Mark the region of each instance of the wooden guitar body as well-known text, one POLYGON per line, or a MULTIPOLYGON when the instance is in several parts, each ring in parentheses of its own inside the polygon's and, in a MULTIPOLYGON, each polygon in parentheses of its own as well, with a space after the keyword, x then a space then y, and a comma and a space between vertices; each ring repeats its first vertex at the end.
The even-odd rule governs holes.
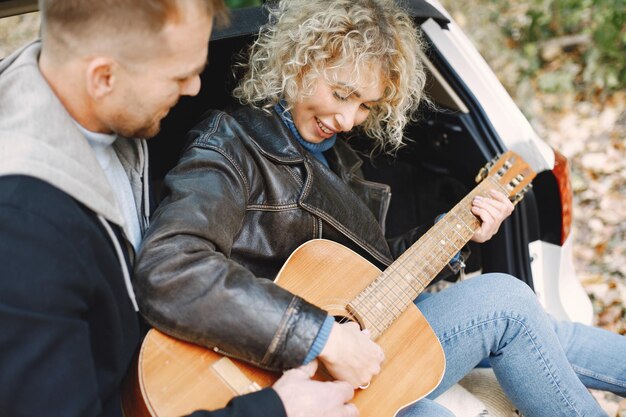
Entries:
MULTIPOLYGON (((225 406, 232 397, 271 385, 280 375, 259 369, 243 362, 227 358, 206 348, 177 340, 155 330, 150 330, 140 352, 136 378, 128 378, 139 383, 132 389, 126 389, 125 416, 153 416, 164 417, 185 415, 199 409, 213 410, 225 406)), ((356 391, 354 401, 363 417, 393 417, 400 408, 422 398, 436 388, 446 370, 443 351, 432 329, 417 307, 411 304, 376 341, 385 351, 386 359, 381 373, 374 378, 367 389, 356 391)), ((278 285, 289 290, 337 317, 355 318, 346 308, 347 304, 381 274, 380 270, 354 252, 334 242, 325 240, 312 240, 299 247, 286 262, 276 281, 278 285)), ((315 378, 328 379, 321 370, 315 378)))

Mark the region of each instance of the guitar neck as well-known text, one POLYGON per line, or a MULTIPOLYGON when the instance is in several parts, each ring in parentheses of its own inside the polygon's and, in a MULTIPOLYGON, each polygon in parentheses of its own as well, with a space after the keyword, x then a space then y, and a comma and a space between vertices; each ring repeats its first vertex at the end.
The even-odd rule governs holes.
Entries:
POLYGON ((374 340, 387 329, 465 245, 480 226, 481 222, 471 211, 472 201, 476 196, 488 197, 489 190, 496 190, 508 196, 507 190, 490 176, 477 186, 394 262, 347 306, 349 311, 370 330, 374 340))

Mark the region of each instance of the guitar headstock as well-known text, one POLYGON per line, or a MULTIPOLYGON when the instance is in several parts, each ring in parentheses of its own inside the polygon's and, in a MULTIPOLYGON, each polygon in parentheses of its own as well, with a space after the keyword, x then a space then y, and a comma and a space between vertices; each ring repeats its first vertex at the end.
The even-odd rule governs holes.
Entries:
POLYGON ((499 184, 506 192, 511 201, 516 204, 523 198, 523 194, 532 187, 531 182, 536 175, 533 169, 517 154, 510 150, 505 153, 496 157, 480 170, 476 178, 476 182, 480 182, 488 177, 499 184))

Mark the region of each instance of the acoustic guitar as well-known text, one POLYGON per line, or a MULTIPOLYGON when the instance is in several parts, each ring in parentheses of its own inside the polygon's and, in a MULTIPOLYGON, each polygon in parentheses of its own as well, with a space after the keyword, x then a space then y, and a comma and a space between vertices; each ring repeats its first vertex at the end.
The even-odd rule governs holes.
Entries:
MULTIPOLYGON (((487 196, 490 190, 496 190, 508 196, 515 204, 521 199, 536 174, 518 155, 510 151, 488 164, 477 177, 478 185, 414 244, 383 272, 354 252, 334 242, 320 239, 307 242, 294 251, 277 276, 276 284, 320 307, 341 320, 352 320, 371 332, 371 337, 383 348, 386 358, 380 374, 374 377, 369 387, 357 390, 353 402, 359 408, 361 417, 394 417, 398 410, 424 397, 437 387, 445 370, 445 358, 437 337, 413 301, 468 241, 480 225, 479 219, 470 212, 474 196, 487 196)), ((185 415, 199 409, 212 410, 223 407, 235 396, 255 391, 271 385, 281 375, 260 369, 241 361, 227 357, 216 351, 175 339, 153 329, 147 334, 139 353, 137 363, 127 378, 123 394, 123 409, 126 417, 164 417, 185 415)), ((329 379, 323 369, 316 374, 317 379, 329 379)))

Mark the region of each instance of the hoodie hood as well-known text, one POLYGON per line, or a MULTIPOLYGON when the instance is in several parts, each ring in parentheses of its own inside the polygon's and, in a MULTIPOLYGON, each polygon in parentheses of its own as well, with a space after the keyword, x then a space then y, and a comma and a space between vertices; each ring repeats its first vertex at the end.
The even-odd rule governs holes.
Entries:
MULTIPOLYGON (((62 190, 101 216, 125 229, 124 219, 117 206, 115 195, 88 142, 40 72, 38 62, 41 45, 39 40, 26 46, 0 62, 0 176, 11 175, 27 175, 43 180, 62 190)), ((146 206, 145 191, 140 179, 147 178, 147 150, 144 141, 121 138, 116 139, 115 147, 122 163, 130 178, 138 208, 146 206)), ((142 219, 145 213, 138 213, 142 219)))

